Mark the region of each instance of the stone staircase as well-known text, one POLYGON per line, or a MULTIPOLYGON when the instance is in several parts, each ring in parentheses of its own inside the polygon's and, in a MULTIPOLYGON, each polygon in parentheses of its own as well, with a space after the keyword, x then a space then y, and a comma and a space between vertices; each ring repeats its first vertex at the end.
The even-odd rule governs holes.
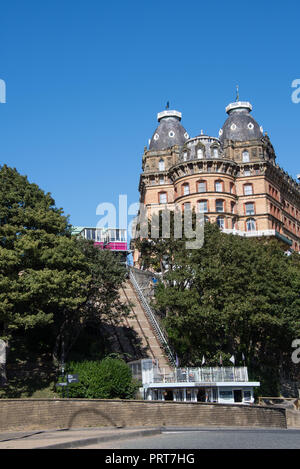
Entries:
POLYGON ((159 367, 167 373, 171 372, 172 368, 172 364, 160 341, 155 325, 152 324, 138 295, 131 281, 128 279, 120 290, 120 297, 121 301, 128 305, 130 309, 130 316, 126 319, 126 323, 129 328, 132 328, 140 339, 143 350, 145 350, 145 354, 144 358, 151 358, 154 360, 158 360, 159 367))

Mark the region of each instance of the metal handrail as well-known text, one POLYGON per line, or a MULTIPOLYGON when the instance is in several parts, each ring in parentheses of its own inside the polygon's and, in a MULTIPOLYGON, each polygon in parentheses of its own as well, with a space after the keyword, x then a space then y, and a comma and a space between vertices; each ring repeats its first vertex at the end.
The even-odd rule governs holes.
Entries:
POLYGON ((153 327, 157 337, 160 342, 164 348, 169 359, 173 366, 175 366, 175 358, 162 331, 161 328, 156 319, 153 312, 150 307, 137 281, 132 271, 130 269, 129 273, 129 277, 135 289, 142 304, 144 308, 148 318, 153 327))

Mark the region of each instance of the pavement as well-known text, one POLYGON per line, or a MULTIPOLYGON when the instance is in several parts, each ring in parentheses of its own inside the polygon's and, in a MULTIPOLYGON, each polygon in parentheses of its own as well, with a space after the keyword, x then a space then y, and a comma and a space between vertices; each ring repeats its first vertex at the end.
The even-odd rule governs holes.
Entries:
POLYGON ((80 428, 43 430, 19 431, 0 433, 0 450, 5 449, 15 450, 16 449, 69 449, 102 443, 115 440, 119 441, 125 439, 157 435, 161 433, 161 428, 129 427, 131 428, 111 427, 102 427, 94 428, 80 428))
MULTIPOLYGON (((29 449, 72 449, 98 447, 109 448, 115 444, 118 448, 126 447, 126 440, 128 440, 128 445, 134 445, 138 440, 143 447, 142 441, 143 437, 155 437, 179 433, 188 435, 189 432, 198 433, 216 434, 221 431, 223 435, 227 433, 234 433, 238 436, 242 434, 255 434, 259 435, 266 434, 272 434, 272 440, 276 435, 295 434, 299 440, 300 429, 294 431, 285 429, 276 428, 244 427, 137 427, 94 427, 86 428, 54 429, 0 432, 0 450, 5 449, 14 450, 18 449, 22 450, 29 449)), ((185 444, 181 438, 180 445, 185 444)))

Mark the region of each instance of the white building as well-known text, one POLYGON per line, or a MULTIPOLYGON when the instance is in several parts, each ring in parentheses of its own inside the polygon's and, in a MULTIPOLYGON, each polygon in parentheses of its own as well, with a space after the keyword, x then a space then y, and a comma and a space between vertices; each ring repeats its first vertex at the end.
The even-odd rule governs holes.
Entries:
POLYGON ((167 374, 162 370, 159 369, 157 362, 150 359, 144 359, 139 361, 129 363, 134 377, 141 380, 143 385, 142 392, 143 398, 147 400, 151 400, 195 402, 210 402, 226 404, 238 403, 249 404, 254 402, 253 388, 261 386, 259 382, 253 382, 248 380, 248 372, 247 367, 209 367, 187 368, 175 368, 171 373, 167 374))

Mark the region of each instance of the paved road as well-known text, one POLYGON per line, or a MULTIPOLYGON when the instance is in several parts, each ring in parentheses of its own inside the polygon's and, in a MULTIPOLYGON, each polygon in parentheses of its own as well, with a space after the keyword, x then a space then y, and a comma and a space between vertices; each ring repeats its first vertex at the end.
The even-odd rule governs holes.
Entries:
POLYGON ((164 449, 300 449, 300 430, 262 429, 253 429, 249 430, 243 429, 234 430, 230 429, 219 430, 213 429, 210 430, 176 431, 164 432, 160 435, 150 436, 138 438, 132 440, 114 441, 82 447, 81 449, 164 449))

